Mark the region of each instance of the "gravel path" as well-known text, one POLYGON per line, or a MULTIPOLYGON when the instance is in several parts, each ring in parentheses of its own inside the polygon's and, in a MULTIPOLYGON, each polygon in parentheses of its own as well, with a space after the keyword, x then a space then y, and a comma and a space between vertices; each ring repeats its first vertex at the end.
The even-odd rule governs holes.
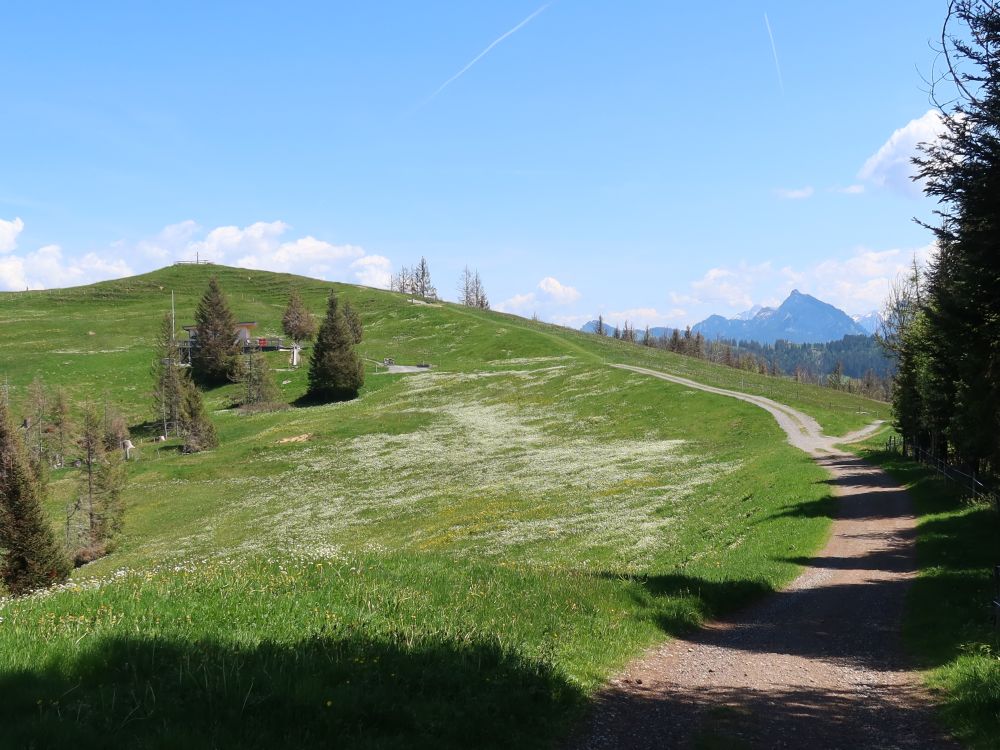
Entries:
POLYGON ((804 571, 790 586, 731 618, 710 624, 685 638, 677 638, 646 653, 598 695, 592 713, 569 747, 591 750, 598 748, 956 748, 936 725, 929 700, 903 652, 899 635, 906 587, 916 571, 913 549, 915 521, 907 495, 885 473, 834 447, 834 443, 859 439, 879 428, 880 422, 843 438, 826 438, 813 418, 769 399, 712 387, 644 368, 621 366, 626 369, 756 404, 773 414, 793 445, 807 451, 831 473, 830 482, 840 501, 829 544, 815 557, 803 561, 804 571))

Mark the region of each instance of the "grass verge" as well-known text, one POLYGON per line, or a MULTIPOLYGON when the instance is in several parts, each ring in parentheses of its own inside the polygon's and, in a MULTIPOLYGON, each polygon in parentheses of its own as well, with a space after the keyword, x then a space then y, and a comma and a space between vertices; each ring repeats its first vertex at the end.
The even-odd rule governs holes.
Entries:
POLYGON ((972 748, 996 748, 1000 743, 1000 632, 992 626, 989 605, 993 597, 992 568, 1000 562, 1000 519, 990 504, 970 501, 956 485, 945 481, 930 469, 895 455, 868 448, 863 457, 887 470, 913 497, 918 518, 916 547, 920 573, 909 595, 904 632, 907 643, 927 673, 927 682, 941 702, 941 716, 954 735, 972 748))

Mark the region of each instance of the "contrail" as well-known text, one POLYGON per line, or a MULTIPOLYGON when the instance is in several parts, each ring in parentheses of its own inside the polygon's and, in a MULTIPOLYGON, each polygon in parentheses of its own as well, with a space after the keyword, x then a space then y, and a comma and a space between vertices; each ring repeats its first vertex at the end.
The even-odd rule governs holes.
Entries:
POLYGON ((784 92, 783 79, 777 52, 775 43, 772 31, 766 11, 764 17, 766 27, 770 41, 781 92, 784 97, 784 92))
POLYGON ((545 3, 512 28, 497 38, 460 70, 442 84, 429 96, 420 104, 418 108, 424 106, 432 100, 451 84, 463 75, 495 47, 507 38, 522 28, 549 7, 550 3, 545 3))

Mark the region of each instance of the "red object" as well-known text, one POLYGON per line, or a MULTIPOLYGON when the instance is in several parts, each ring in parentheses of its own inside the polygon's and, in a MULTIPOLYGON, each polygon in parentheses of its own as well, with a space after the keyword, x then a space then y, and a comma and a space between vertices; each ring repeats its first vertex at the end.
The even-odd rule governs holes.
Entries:
POLYGON ((266 347, 267 342, 267 338, 259 338, 258 341, 258 346, 262 348, 266 347))

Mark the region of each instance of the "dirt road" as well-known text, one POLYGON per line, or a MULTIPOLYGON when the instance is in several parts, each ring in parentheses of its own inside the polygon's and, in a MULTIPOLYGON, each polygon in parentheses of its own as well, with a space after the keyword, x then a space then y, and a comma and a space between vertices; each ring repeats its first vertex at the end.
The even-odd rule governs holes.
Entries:
POLYGON ((570 747, 590 750, 600 748, 955 748, 935 723, 931 707, 918 677, 904 655, 899 635, 906 587, 916 572, 914 556, 914 518, 907 495, 885 473, 834 447, 834 443, 858 439, 878 428, 878 423, 851 435, 835 439, 824 436, 814 419, 770 399, 716 388, 644 368, 621 366, 625 369, 752 403, 772 413, 792 444, 809 453, 831 473, 831 484, 840 501, 829 544, 815 557, 803 561, 804 571, 790 586, 729 619, 713 623, 685 638, 678 638, 645 654, 598 695, 592 713, 570 747))

